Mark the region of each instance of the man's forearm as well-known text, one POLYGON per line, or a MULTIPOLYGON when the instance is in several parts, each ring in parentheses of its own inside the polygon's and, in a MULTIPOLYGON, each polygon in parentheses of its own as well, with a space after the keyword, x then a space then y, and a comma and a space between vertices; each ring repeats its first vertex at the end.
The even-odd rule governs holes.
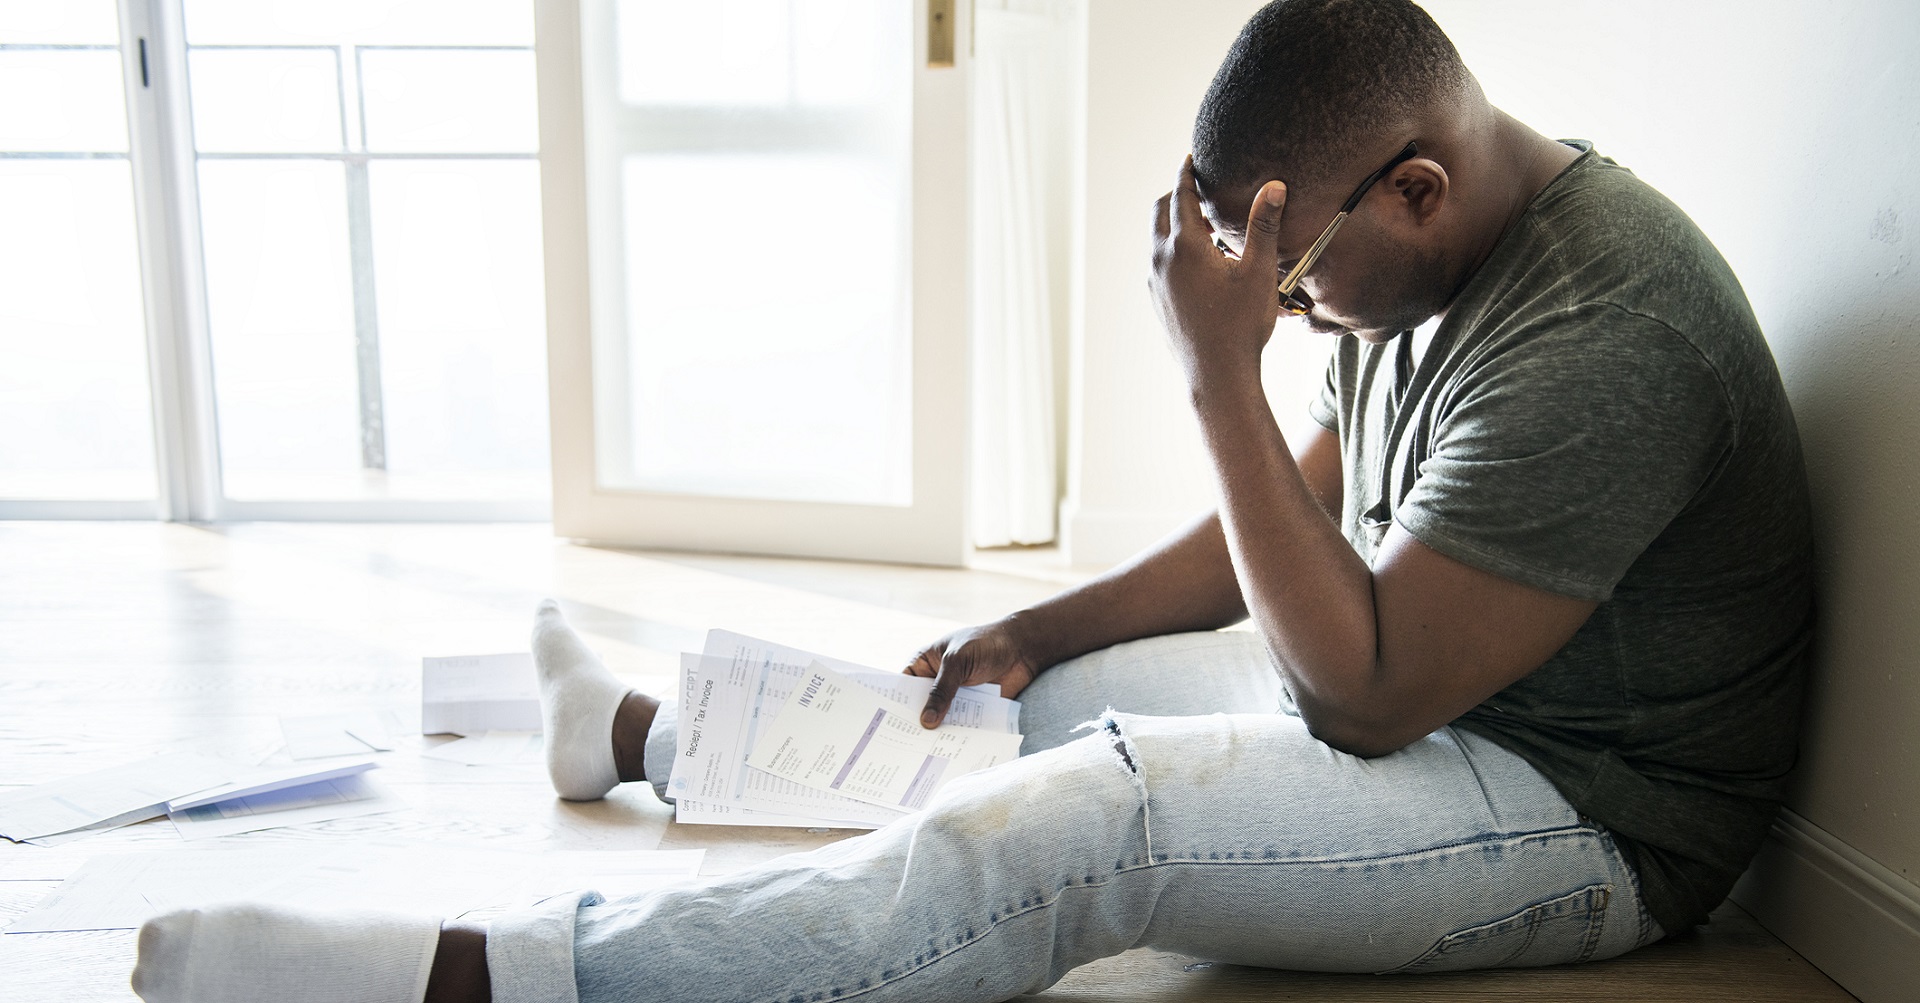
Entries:
POLYGON ((1037 672, 1073 657, 1129 640, 1170 633, 1219 629, 1242 620, 1247 615, 1217 513, 1209 513, 1118 568, 1009 617, 1037 672))
POLYGON ((1223 545, 1227 547, 1249 612, 1305 712, 1314 703, 1344 704, 1370 684, 1376 665, 1377 641, 1371 571, 1320 508, 1273 418, 1255 372, 1197 380, 1192 394, 1203 437, 1216 471, 1222 503, 1223 545))

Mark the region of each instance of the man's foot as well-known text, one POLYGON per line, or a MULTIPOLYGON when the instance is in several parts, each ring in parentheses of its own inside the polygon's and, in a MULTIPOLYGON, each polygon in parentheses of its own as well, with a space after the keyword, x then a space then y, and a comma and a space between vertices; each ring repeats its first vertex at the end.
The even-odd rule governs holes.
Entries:
POLYGON ((295 911, 261 904, 242 903, 178 910, 155 917, 141 927, 138 940, 139 957, 131 979, 133 990, 150 1003, 422 1003, 441 931, 439 919, 380 913, 324 913, 295 911))
POLYGON ((554 789, 563 799, 584 801, 600 799, 621 780, 645 778, 623 776, 615 755, 616 740, 615 719, 632 691, 611 674, 566 623, 556 604, 548 599, 539 606, 531 642, 540 684, 547 766, 554 789))

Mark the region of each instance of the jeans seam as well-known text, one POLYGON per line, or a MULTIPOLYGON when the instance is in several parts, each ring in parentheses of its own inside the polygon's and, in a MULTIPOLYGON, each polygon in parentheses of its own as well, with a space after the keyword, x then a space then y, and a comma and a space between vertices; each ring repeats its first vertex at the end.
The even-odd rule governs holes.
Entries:
MULTIPOLYGON (((1440 850, 1464 848, 1491 842, 1529 841, 1570 834, 1593 835, 1592 830, 1584 827, 1564 827, 1558 829, 1506 834, 1489 834, 1487 838, 1446 843, 1415 850, 1361 857, 1321 858, 1286 858, 1275 856, 1248 857, 1220 860, 1203 858, 1177 859, 1164 855, 1128 866, 1116 866, 1111 873, 1115 876, 1167 866, 1243 866, 1355 864, 1418 856, 1440 850)), ((966 939, 891 978, 886 978, 843 995, 835 994, 785 997, 771 1000, 768 1003, 792 1003, 797 999, 847 1000, 862 996, 903 980, 983 940, 1002 924, 1029 914, 1053 907, 1069 890, 1102 888, 1112 883, 1114 876, 1099 881, 1069 882, 1058 887, 1051 896, 1024 908, 1000 914, 990 920, 976 935, 966 939)))
POLYGON ((1603 845, 1625 876, 1627 887, 1633 894, 1637 910, 1637 933, 1634 944, 1636 948, 1646 944, 1655 923, 1646 904, 1640 876, 1634 867, 1630 865, 1614 839, 1611 830, 1597 823, 1590 823, 1601 839, 1603 845))
MULTIPOLYGON (((924 962, 889 979, 885 979, 845 995, 834 995, 828 998, 836 1001, 858 997, 903 980, 985 939, 999 926, 1019 917, 1050 908, 1060 900, 1068 890, 1101 888, 1112 883, 1112 878, 1096 882, 1069 883, 1059 886, 1051 896, 1028 907, 1002 914, 988 922, 977 935, 956 943, 953 947, 928 958, 924 962)), ((1150 862, 1140 867, 1115 868, 1116 875, 1150 868, 1157 865, 1150 862)), ((793 996, 785 999, 770 1001, 770 1003, 792 1003, 793 996)))
POLYGON ((1251 863, 1347 864, 1376 862, 1412 857, 1442 851, 1475 847, 1494 842, 1522 842, 1541 841, 1569 835, 1592 835, 1592 830, 1577 825, 1552 829, 1502 833, 1489 833, 1479 838, 1434 844, 1416 849, 1408 849, 1363 856, 1282 857, 1271 851, 1257 857, 1250 855, 1222 860, 1209 857, 1178 858, 1168 854, 1160 854, 1150 860, 1148 866, 1166 863, 1226 864, 1251 863))

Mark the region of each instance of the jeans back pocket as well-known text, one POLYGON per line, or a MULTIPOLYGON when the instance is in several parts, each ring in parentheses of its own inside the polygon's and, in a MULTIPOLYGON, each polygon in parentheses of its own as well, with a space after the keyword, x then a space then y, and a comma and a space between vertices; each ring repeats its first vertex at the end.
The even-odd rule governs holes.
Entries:
POLYGON ((1407 964, 1380 974, 1403 974, 1511 967, 1533 967, 1587 961, 1598 947, 1612 893, 1611 884, 1597 884, 1531 905, 1502 919, 1463 929, 1440 938, 1428 951, 1407 964))

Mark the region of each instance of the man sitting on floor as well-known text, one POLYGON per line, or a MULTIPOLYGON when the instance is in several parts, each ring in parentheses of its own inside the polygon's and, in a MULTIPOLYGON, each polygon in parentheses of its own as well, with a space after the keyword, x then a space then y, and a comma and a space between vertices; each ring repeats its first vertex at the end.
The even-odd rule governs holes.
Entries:
MULTIPOLYGON (((1153 289, 1215 470, 1220 507, 1124 567, 999 622, 956 632, 925 650, 907 671, 938 678, 924 721, 936 725, 958 686, 993 682, 1025 704, 1023 757, 954 782, 923 812, 872 833, 736 873, 613 902, 577 892, 479 928, 424 917, 309 915, 241 905, 169 914, 143 928, 134 986, 149 1001, 689 1000, 997 1000, 1044 989, 1079 964, 1144 945, 1242 965, 1397 973, 1608 959, 1705 919, 1757 849, 1790 769, 1811 612, 1807 497, 1795 429, 1775 366, 1734 275, 1680 209, 1585 144, 1550 141, 1491 106, 1437 25, 1407 0, 1276 0, 1244 28, 1204 99, 1189 160, 1154 211, 1153 289), (1261 387, 1260 358, 1280 312, 1340 336, 1305 439, 1283 440, 1261 387), (1250 616, 1253 632, 1216 631, 1250 616)), ((564 798, 597 799, 622 780, 662 783, 675 747, 675 707, 625 689, 547 606, 535 626, 553 781, 564 798)))

